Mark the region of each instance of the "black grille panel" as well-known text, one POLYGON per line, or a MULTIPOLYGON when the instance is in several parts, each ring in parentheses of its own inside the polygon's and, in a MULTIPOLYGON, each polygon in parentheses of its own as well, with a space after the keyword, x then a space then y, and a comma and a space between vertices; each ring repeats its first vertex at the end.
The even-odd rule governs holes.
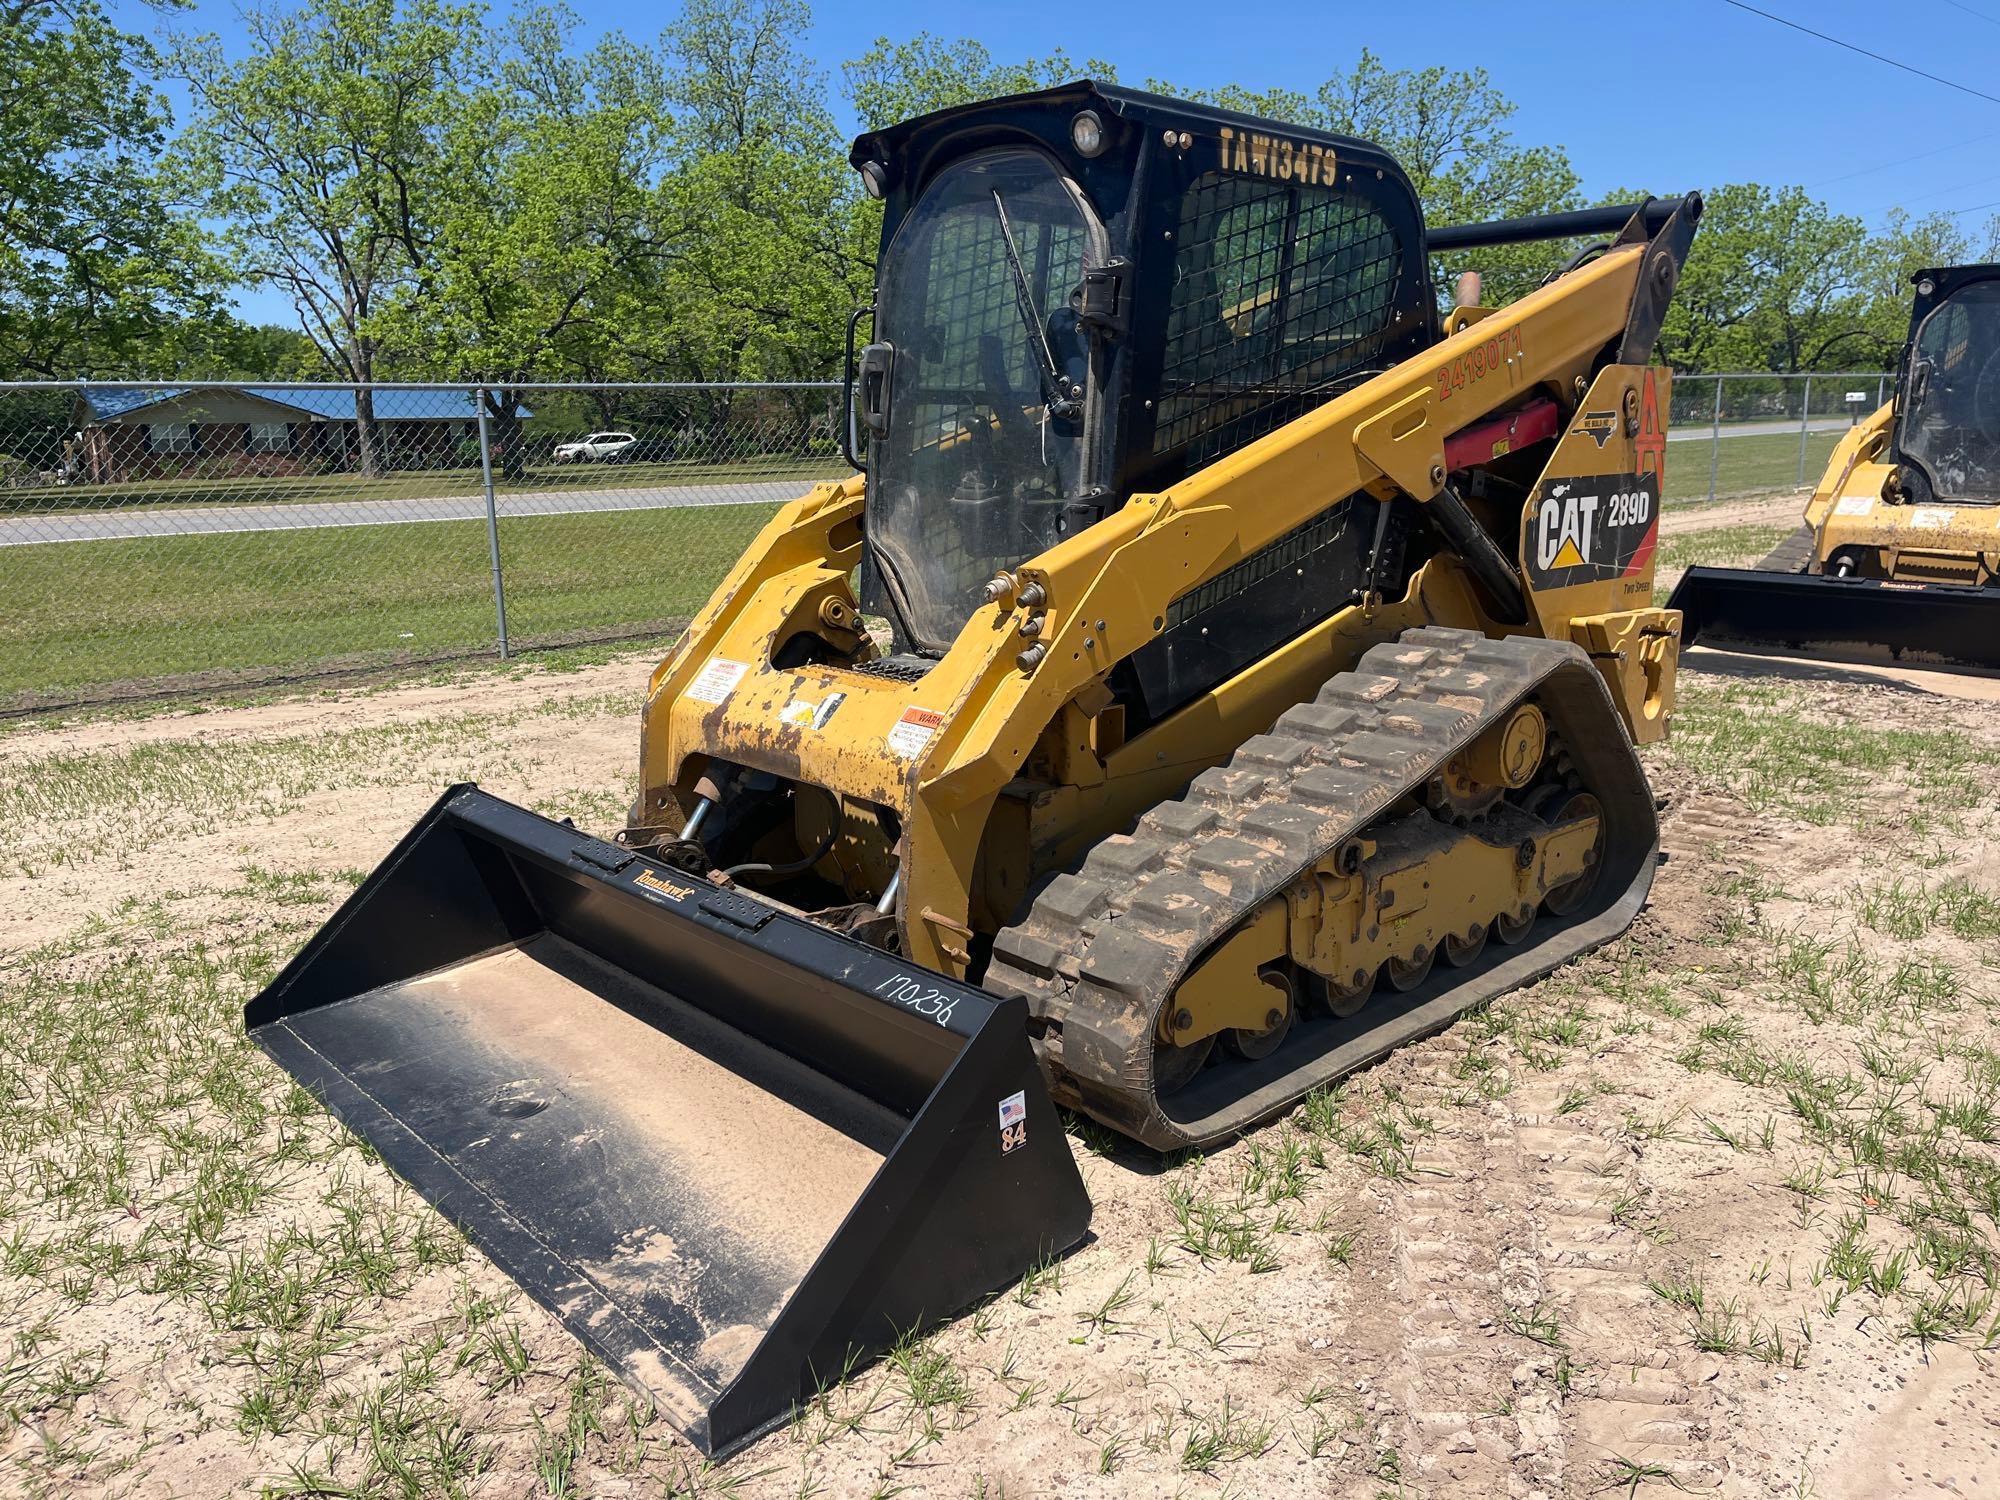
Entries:
POLYGON ((1318 555, 1338 539, 1347 521, 1349 507, 1343 504, 1315 517, 1193 591, 1171 602, 1167 617, 1167 631, 1173 631, 1259 583, 1282 574, 1296 575, 1301 570, 1308 570, 1318 562, 1318 555))
MULTIPOLYGON (((1374 534, 1377 502, 1360 496, 1343 501, 1286 534, 1172 604, 1162 633, 1129 658, 1148 721, 1156 720, 1212 688, 1350 603, 1359 589, 1374 534)), ((1397 502, 1391 512, 1377 586, 1397 598, 1406 574, 1405 550, 1410 521, 1405 503, 1397 502)))
POLYGON ((906 654, 898 654, 852 665, 848 669, 861 674, 905 682, 921 681, 935 663, 929 658, 906 654))

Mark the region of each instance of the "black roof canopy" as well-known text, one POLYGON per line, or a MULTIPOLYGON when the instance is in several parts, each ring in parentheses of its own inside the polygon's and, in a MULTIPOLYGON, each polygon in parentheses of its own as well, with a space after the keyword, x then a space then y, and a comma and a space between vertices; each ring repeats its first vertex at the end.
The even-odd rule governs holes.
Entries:
POLYGON ((920 186, 945 161, 987 145, 1031 144, 1050 149, 1072 166, 1087 188, 1101 166, 1116 164, 1121 176, 1129 172, 1139 144, 1168 130, 1191 134, 1195 155, 1211 154, 1224 136, 1260 139, 1290 149, 1301 145, 1331 152, 1344 171, 1367 174, 1416 202, 1415 190, 1399 163, 1385 150, 1362 139, 1082 78, 1041 90, 953 106, 857 136, 848 157, 857 169, 872 159, 889 167, 889 194, 920 186), (1075 114, 1087 109, 1096 112, 1106 127, 1106 148, 1094 159, 1084 160, 1072 149, 1068 126, 1075 114))

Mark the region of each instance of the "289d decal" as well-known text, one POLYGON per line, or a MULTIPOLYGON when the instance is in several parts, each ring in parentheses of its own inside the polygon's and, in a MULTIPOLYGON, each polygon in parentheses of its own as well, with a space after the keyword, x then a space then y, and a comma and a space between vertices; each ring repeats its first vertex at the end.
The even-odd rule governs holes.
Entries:
POLYGON ((1656 539, 1658 500, 1658 476, 1630 474, 1570 477, 1548 483, 1529 512, 1526 555, 1534 587, 1549 589, 1620 577, 1639 571, 1651 558, 1656 539))

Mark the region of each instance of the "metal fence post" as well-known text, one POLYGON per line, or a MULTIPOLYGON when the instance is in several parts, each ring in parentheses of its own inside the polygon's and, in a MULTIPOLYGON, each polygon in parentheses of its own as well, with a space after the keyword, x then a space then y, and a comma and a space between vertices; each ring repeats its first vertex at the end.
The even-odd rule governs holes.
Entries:
POLYGON ((479 387, 474 393, 476 409, 482 481, 496 612, 499 655, 503 661, 509 658, 509 642, 501 556, 497 526, 497 511, 492 469, 491 450, 485 387, 479 387))
POLYGON ((1719 472, 1720 440, 1720 421, 1723 383, 1722 376, 1718 374, 1715 378, 1715 392, 1713 408, 1712 432, 1711 472, 1708 498, 1712 501, 1716 498, 1719 472))
POLYGON ((1879 410, 1885 400, 1886 376, 1878 374, 1878 387, 1876 409, 1879 410))
POLYGON ((1804 395, 1802 401, 1799 454, 1796 485, 1802 488, 1805 480, 1811 397, 1813 376, 1809 373, 1805 378, 1804 395))

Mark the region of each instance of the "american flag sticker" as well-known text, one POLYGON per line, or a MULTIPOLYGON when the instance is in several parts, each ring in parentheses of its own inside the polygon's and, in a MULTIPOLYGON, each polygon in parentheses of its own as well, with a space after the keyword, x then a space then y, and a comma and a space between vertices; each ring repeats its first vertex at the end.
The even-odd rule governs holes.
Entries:
POLYGON ((999 1101, 998 1112, 1002 1154, 1007 1154, 1025 1144, 1026 1118, 1026 1098, 1023 1090, 999 1101))

